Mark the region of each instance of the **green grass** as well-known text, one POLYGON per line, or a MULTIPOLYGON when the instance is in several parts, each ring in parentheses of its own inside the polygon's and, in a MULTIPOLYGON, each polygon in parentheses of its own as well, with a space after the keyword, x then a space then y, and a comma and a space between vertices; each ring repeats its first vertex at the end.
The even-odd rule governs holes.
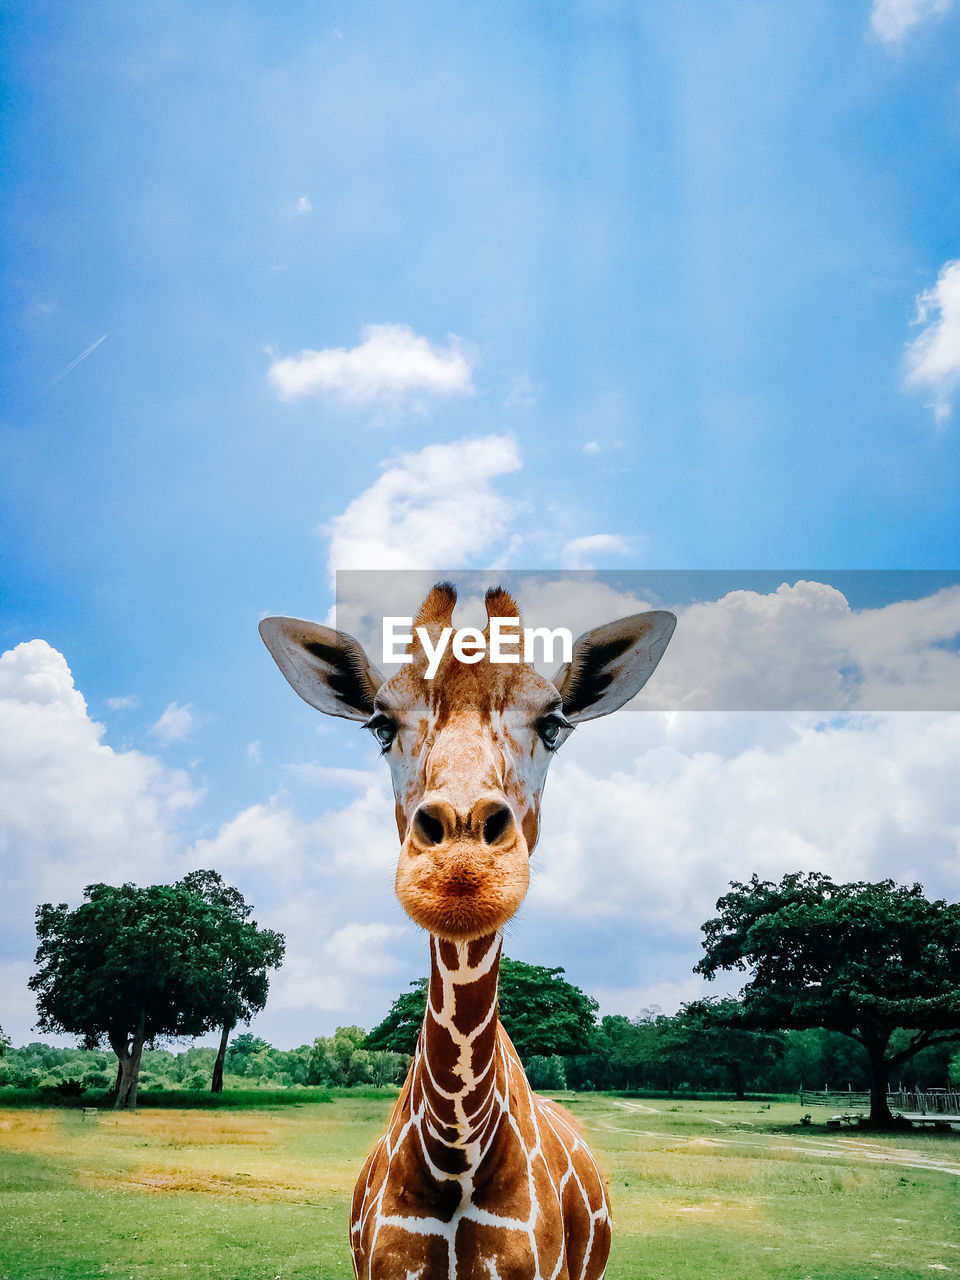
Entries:
MULTIPOLYGON (((295 1280, 352 1276, 345 1236, 350 1192, 362 1159, 383 1125, 393 1098, 384 1092, 361 1090, 298 1106, 267 1103, 258 1094, 255 1108, 221 1104, 216 1110, 145 1108, 135 1114, 101 1113, 94 1119, 67 1108, 0 1108, 0 1280, 124 1277, 146 1280, 295 1280)), ((800 1126, 798 1104, 650 1099, 573 1095, 563 1099, 583 1125, 590 1143, 609 1175, 616 1225, 608 1280, 871 1280, 917 1280, 938 1274, 960 1276, 960 1135, 915 1134, 884 1136, 800 1126)))

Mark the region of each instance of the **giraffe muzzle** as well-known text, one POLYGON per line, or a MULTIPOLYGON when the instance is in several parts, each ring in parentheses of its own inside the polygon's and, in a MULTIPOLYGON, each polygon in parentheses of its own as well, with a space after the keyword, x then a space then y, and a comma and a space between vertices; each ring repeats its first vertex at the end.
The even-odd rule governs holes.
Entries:
POLYGON ((410 918, 439 937, 457 941, 479 937, 495 931, 515 913, 529 884, 529 855, 526 841, 511 806, 502 795, 487 793, 460 812, 450 801, 434 796, 424 800, 415 811, 401 849, 396 882, 398 897, 410 918))

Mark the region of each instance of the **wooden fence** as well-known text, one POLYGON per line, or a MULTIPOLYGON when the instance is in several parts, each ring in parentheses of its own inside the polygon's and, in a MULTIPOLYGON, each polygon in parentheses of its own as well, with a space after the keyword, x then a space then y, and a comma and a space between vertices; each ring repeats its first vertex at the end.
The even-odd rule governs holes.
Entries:
MULTIPOLYGON (((888 1092, 888 1104, 891 1109, 911 1114, 930 1115, 960 1116, 960 1090, 945 1089, 911 1090, 901 1089, 888 1092)), ((828 1106, 839 1112, 844 1111, 870 1110, 870 1093, 848 1090, 800 1090, 799 1096, 801 1107, 816 1106, 828 1106)))
POLYGON ((903 1090, 888 1093, 888 1102, 891 1107, 905 1112, 926 1115, 960 1116, 960 1090, 936 1089, 923 1091, 918 1090, 903 1090))

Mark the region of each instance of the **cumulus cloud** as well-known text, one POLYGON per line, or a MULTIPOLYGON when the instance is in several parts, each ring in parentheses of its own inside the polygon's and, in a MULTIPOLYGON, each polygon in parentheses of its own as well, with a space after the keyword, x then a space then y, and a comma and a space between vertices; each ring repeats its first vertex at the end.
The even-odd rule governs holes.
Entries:
MULTIPOLYGON (((385 769, 373 771, 350 770, 347 782, 356 793, 348 803, 307 822, 299 816, 287 796, 250 806, 225 823, 213 836, 195 842, 190 851, 191 865, 213 866, 248 886, 258 904, 258 920, 284 932, 288 949, 283 967, 272 983, 269 1011, 281 1021, 292 1011, 349 1012, 350 1021, 358 1020, 357 1006, 372 1006, 377 1011, 366 1019, 370 1023, 386 1010, 398 984, 392 976, 400 965, 390 946, 400 938, 413 939, 413 931, 405 926, 392 889, 398 846, 392 801, 385 769)), ((335 769, 329 781, 344 782, 335 769)))
POLYGON ((754 872, 773 880, 798 869, 820 869, 840 879, 918 878, 932 891, 956 895, 960 887, 960 790, 956 786, 956 762, 960 755, 960 715, 898 717, 892 716, 825 726, 809 718, 778 717, 775 739, 755 746, 749 725, 745 743, 716 741, 709 748, 697 742, 699 720, 707 736, 716 732, 708 717, 691 717, 684 729, 689 739, 683 750, 672 743, 669 719, 661 719, 641 751, 628 749, 630 722, 621 722, 612 733, 623 754, 619 769, 603 758, 603 728, 589 726, 579 735, 575 751, 558 759, 544 806, 543 836, 530 896, 547 910, 595 920, 623 920, 638 937, 661 931, 697 939, 699 923, 706 919, 730 879, 747 879, 754 872))
POLYGON ((952 396, 960 382, 960 259, 944 264, 934 286, 919 296, 917 322, 925 326, 917 337, 907 348, 905 360, 907 386, 933 393, 932 407, 937 421, 942 422, 950 416, 952 396))
POLYGON ((349 1008, 356 997, 356 979, 382 978, 395 972, 399 966, 397 959, 391 954, 388 944, 405 932, 400 926, 376 922, 351 922, 331 934, 314 955, 298 954, 282 971, 275 985, 274 998, 279 1009, 313 1009, 338 1012, 349 1008))
POLYGON ((361 406, 376 404, 398 405, 405 402, 422 403, 425 397, 442 397, 473 392, 471 364, 460 340, 451 335, 446 347, 437 346, 405 325, 368 325, 362 331, 360 344, 352 348, 331 348, 301 351, 295 356, 275 359, 269 368, 269 378, 276 391, 285 399, 294 399, 311 394, 327 395, 346 403, 361 406))
POLYGON ((63 655, 41 639, 25 642, 0 656, 0 864, 6 925, 1 936, 11 945, 17 940, 26 947, 36 905, 41 901, 77 900, 84 885, 99 880, 166 878, 170 869, 183 870, 177 834, 183 814, 201 797, 184 772, 167 768, 155 758, 133 750, 115 751, 103 742, 104 726, 92 720, 63 655))
MULTIPOLYGON (((677 630, 653 679, 632 706, 645 710, 780 710, 863 711, 960 709, 960 586, 949 586, 917 599, 905 599, 872 608, 853 608, 844 593, 830 583, 803 579, 785 581, 772 591, 737 590, 683 604, 682 595, 703 591, 703 580, 667 573, 620 572, 610 573, 566 572, 504 574, 504 584, 516 595, 527 627, 567 627, 576 635, 613 620, 652 608, 671 607, 679 618, 677 630)), ((465 605, 481 599, 490 573, 463 572, 456 577, 465 605)), ((372 613, 380 581, 375 574, 368 584, 357 583, 372 613)), ((379 645, 378 629, 365 634, 379 645)), ((407 586, 407 612, 414 592, 407 586)))
POLYGON ((191 704, 178 704, 176 701, 169 703, 159 718, 150 728, 151 735, 164 745, 185 740, 196 726, 196 715, 191 704))
POLYGON ((859 710, 936 710, 956 707, 960 693, 960 655, 955 647, 960 630, 960 587, 950 587, 918 600, 906 600, 871 609, 852 609, 843 593, 827 583, 800 580, 781 584, 774 592, 732 591, 717 599, 678 608, 678 628, 652 684, 640 696, 639 705, 658 708, 734 710, 766 709, 859 710))
POLYGON ((405 454, 387 466, 374 484, 351 502, 327 527, 330 538, 329 562, 331 570, 408 570, 441 568, 477 560, 500 545, 518 510, 518 504, 496 492, 491 482, 497 477, 519 470, 521 463, 516 443, 508 437, 493 435, 478 439, 463 439, 405 454))
POLYGON ((565 543, 562 550, 562 559, 570 569, 582 569, 594 567, 593 563, 598 557, 602 558, 611 555, 619 556, 630 553, 632 546, 630 540, 619 535, 601 533, 577 537, 565 543))
POLYGON ((139 704, 139 699, 134 695, 111 696, 107 700, 107 704, 110 709, 116 711, 122 711, 136 708, 139 704))
POLYGON ((900 40, 915 25, 925 19, 945 14, 952 7, 952 0, 874 0, 871 16, 871 24, 876 35, 885 42, 890 43, 900 40))
POLYGON ((311 202, 307 196, 301 196, 296 203, 295 210, 297 214, 306 214, 312 212, 313 206, 311 202))

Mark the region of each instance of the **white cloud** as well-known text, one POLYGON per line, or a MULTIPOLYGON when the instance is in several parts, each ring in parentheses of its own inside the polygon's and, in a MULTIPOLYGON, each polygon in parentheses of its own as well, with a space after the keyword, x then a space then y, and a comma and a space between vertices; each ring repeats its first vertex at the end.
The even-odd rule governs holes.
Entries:
POLYGON ((259 765, 262 761, 262 749, 261 744, 257 739, 247 744, 245 751, 247 759, 252 763, 259 765))
POLYGON ((599 441, 595 440, 588 440, 583 446, 582 453, 589 455, 598 454, 602 451, 602 447, 599 441))
POLYGON ((437 346, 404 325, 366 325, 357 347, 301 351, 298 355, 274 360, 269 369, 269 378, 277 392, 288 400, 311 394, 326 394, 347 403, 361 406, 379 403, 397 406, 412 399, 422 404, 422 397, 439 397, 473 393, 471 365, 459 339, 451 335, 445 348, 437 346))
POLYGON ((287 808, 271 803, 248 806, 222 825, 215 836, 196 841, 190 850, 192 865, 232 869, 249 869, 267 871, 277 881, 289 882, 301 879, 306 865, 314 858, 319 864, 324 847, 322 830, 318 824, 302 822, 287 808))
POLYGON ((632 1018, 658 1010, 671 1015, 683 1004, 718 994, 717 986, 696 975, 692 975, 687 978, 675 981, 664 980, 645 983, 635 987, 615 987, 599 989, 591 992, 599 1002, 601 1016, 608 1014, 622 1014, 632 1018))
POLYGON ((951 8, 952 0, 874 0, 871 18, 871 24, 876 35, 882 40, 889 43, 899 40, 915 25, 924 19, 943 15, 951 8))
POLYGON ((843 593, 826 583, 800 580, 782 584, 775 592, 733 591, 718 599, 679 608, 677 630, 652 684, 641 694, 640 705, 664 708, 707 709, 935 710, 955 707, 960 683, 960 655, 954 646, 960 630, 960 587, 950 587, 918 600, 905 600, 874 609, 853 610, 843 593))
POLYGON ((494 435, 431 445, 417 452, 405 454, 385 469, 378 479, 330 522, 330 570, 365 569, 394 570, 444 568, 482 558, 484 554, 498 547, 518 510, 518 504, 498 494, 490 484, 494 478, 520 469, 521 463, 516 444, 508 437, 494 435))
POLYGON ((951 414, 951 399, 960 382, 960 259, 944 264, 934 286, 918 297, 917 322, 926 326, 907 348, 905 360, 907 386, 934 393, 932 406, 937 422, 945 420, 951 414))
POLYGON ((683 750, 671 744, 669 720, 647 729, 651 740, 639 753, 628 746, 633 717, 605 731, 623 752, 620 767, 611 767, 602 722, 578 732, 574 751, 556 761, 544 807, 543 833, 530 898, 546 910, 613 928, 618 920, 637 937, 659 933, 694 942, 730 879, 746 880, 754 872, 772 880, 799 869, 824 871, 841 880, 892 878, 906 883, 918 878, 930 892, 955 896, 960 889, 960 789, 956 785, 956 762, 960 756, 960 716, 892 716, 827 728, 793 717, 775 717, 779 739, 760 745, 736 743, 738 716, 723 717, 722 723, 733 727, 733 745, 715 741, 711 750, 697 745, 697 725, 714 734, 710 716, 687 716, 683 731, 691 739, 683 750), (600 768, 590 759, 607 755, 600 768))
POLYGON ((295 210, 297 214, 306 214, 313 211, 313 205, 307 196, 301 196, 296 203, 295 210))
POLYGON ((342 1011, 349 1008, 356 999, 358 981, 384 978, 398 970, 398 962, 388 949, 388 943, 404 934, 400 926, 376 922, 352 922, 337 930, 325 940, 314 954, 297 953, 283 968, 274 985, 273 998, 278 1009, 315 1009, 325 1011, 342 1011))
POLYGON ((284 932, 288 948, 283 967, 271 985, 270 1010, 281 1016, 286 1011, 350 1012, 355 1020, 357 1006, 371 1001, 384 1011, 395 993, 388 983, 399 964, 387 945, 394 939, 413 939, 413 930, 406 926, 392 889, 398 843, 386 769, 371 772, 350 771, 349 786, 362 785, 362 792, 343 808, 325 812, 316 820, 304 821, 282 797, 249 807, 224 824, 214 836, 197 841, 190 850, 190 865, 215 867, 230 879, 241 879, 256 895, 258 920, 284 932))
POLYGON ((527 410, 535 406, 539 397, 540 388, 526 372, 511 379, 508 393, 502 405, 506 409, 527 410))
POLYGON ((107 704, 110 709, 116 711, 122 711, 136 708, 139 704, 139 699, 134 695, 124 695, 107 698, 107 704))
POLYGON ((628 554, 632 549, 630 540, 619 535, 609 534, 594 534, 575 538, 564 544, 562 551, 562 558, 566 566, 572 569, 585 569, 594 567, 593 561, 598 557, 628 554))
POLYGON ((116 751, 103 743, 104 726, 90 719, 63 655, 40 639, 21 644, 0 656, 0 879, 5 921, 0 940, 24 940, 30 936, 34 909, 40 901, 78 901, 83 885, 98 880, 141 882, 181 871, 177 830, 182 816, 201 796, 186 774, 137 751, 116 751))
POLYGON ((191 704, 179 704, 175 701, 170 703, 148 732, 164 745, 185 740, 195 728, 196 716, 191 704))
POLYGON ((326 784, 331 783, 346 787, 370 787, 372 779, 369 770, 327 765, 314 762, 302 762, 288 766, 288 772, 296 778, 310 784, 326 784))

